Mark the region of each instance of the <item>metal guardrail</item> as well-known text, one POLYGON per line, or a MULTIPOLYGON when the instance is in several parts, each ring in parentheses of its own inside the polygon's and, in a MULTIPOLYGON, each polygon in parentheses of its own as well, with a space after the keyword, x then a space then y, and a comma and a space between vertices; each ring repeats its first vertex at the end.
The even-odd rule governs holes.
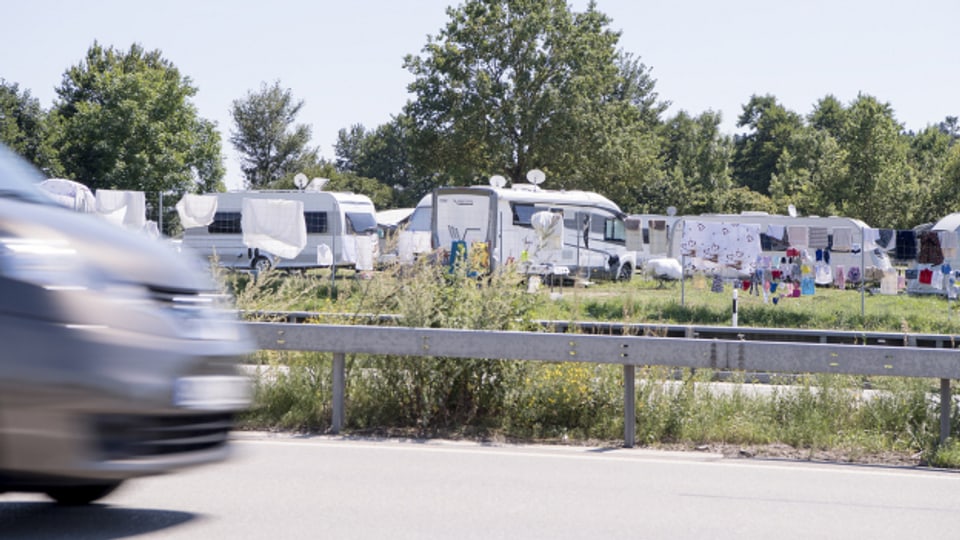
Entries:
MULTIPOLYGON (((743 327, 641 323, 616 323, 612 322, 535 320, 534 324, 551 332, 624 336, 637 336, 641 335, 667 337, 731 340, 822 343, 858 345, 872 345, 947 348, 960 348, 960 335, 893 332, 877 332, 779 328, 743 327)), ((307 323, 338 321, 347 321, 352 323, 397 325, 403 321, 400 315, 359 313, 354 314, 295 311, 247 311, 242 314, 250 320, 266 320, 274 322, 307 323)))
POLYGON ((960 350, 953 349, 953 336, 912 336, 908 334, 878 334, 866 338, 864 333, 750 328, 729 328, 723 333, 720 327, 656 327, 659 331, 650 335, 609 335, 565 333, 464 330, 376 326, 251 322, 246 324, 262 350, 312 351, 333 353, 333 432, 339 432, 344 424, 345 354, 366 354, 420 357, 483 358, 561 362, 571 361, 622 365, 624 373, 624 438, 626 447, 633 447, 635 440, 635 367, 648 365, 784 373, 828 373, 930 378, 941 379, 940 441, 949 437, 952 400, 950 379, 960 379, 960 350), (785 335, 821 341, 774 340, 785 335), (685 337, 669 337, 669 333, 681 330, 685 337))

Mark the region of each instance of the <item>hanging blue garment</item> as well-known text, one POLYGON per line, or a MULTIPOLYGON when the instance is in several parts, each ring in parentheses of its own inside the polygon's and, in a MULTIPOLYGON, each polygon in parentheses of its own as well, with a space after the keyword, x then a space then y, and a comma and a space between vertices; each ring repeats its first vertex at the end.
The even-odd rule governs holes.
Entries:
POLYGON ((801 280, 801 295, 805 296, 815 295, 815 281, 813 277, 806 277, 801 280))

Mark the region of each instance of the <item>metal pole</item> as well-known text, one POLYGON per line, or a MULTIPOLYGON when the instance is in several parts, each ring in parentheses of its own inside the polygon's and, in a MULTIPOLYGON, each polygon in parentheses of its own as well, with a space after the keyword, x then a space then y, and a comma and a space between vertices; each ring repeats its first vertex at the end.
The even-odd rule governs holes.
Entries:
POLYGON ((940 445, 944 444, 950 436, 950 424, 952 409, 952 397, 950 379, 941 379, 940 398, 940 445))
POLYGON ((333 353, 333 392, 331 433, 338 435, 342 428, 344 420, 345 384, 345 353, 333 353))
POLYGON ((861 226, 861 264, 860 281, 861 303, 861 316, 865 318, 865 283, 866 279, 865 254, 866 249, 865 240, 865 233, 866 225, 861 226))
POLYGON ((732 327, 738 327, 738 291, 737 282, 734 282, 732 302, 732 327))
MULTIPOLYGON (((683 308, 685 304, 685 254, 681 253, 681 301, 680 303, 683 308)), ((683 233, 685 229, 685 220, 680 219, 681 244, 683 239, 683 233)), ((671 237, 671 246, 673 241, 671 237)), ((676 233, 674 231, 674 236, 676 233)))
POLYGON ((159 199, 158 222, 158 226, 159 232, 162 237, 163 233, 163 193, 161 190, 159 193, 159 199))
POLYGON ((624 447, 629 448, 634 447, 636 436, 636 404, 635 381, 635 365, 624 365, 624 447))

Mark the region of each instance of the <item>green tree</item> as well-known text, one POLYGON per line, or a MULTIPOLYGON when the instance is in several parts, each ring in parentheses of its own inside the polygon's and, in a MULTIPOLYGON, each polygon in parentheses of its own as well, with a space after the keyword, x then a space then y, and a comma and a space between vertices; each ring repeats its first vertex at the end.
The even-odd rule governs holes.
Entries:
POLYGON ((43 170, 51 177, 58 176, 62 173, 49 140, 49 131, 47 115, 36 98, 32 97, 29 90, 20 90, 18 83, 8 83, 0 77, 0 142, 2 142, 43 170))
POLYGON ((778 161, 775 172, 771 178, 770 191, 772 200, 781 214, 792 203, 803 215, 835 215, 839 213, 837 202, 831 195, 847 180, 846 155, 835 138, 827 130, 805 127, 793 133, 778 161))
POLYGON ((786 109, 771 95, 761 96, 754 95, 744 107, 738 122, 737 127, 748 127, 751 131, 735 139, 735 149, 732 161, 734 179, 738 185, 744 186, 764 195, 768 195, 771 179, 792 135, 804 125, 802 119, 798 114, 786 109))
MULTIPOLYGON (((472 183, 500 173, 514 182, 524 182, 527 171, 537 167, 548 172, 551 187, 600 189, 614 181, 622 186, 649 176, 656 162, 655 136, 644 133, 644 121, 657 115, 658 106, 652 93, 653 83, 643 65, 617 50, 619 34, 607 28, 611 20, 591 3, 585 12, 574 14, 564 0, 468 0, 458 7, 448 9, 449 23, 424 47, 422 56, 407 55, 404 66, 416 77, 409 89, 417 96, 406 108, 415 128, 413 157, 421 171, 432 171, 434 182, 472 183)), ((620 189, 622 197, 629 197, 630 189, 620 189)))
POLYGON ((259 91, 249 91, 245 97, 233 102, 231 112, 235 129, 231 132, 230 141, 239 153, 246 187, 250 189, 262 188, 285 177, 290 176, 318 162, 317 149, 308 146, 311 136, 310 127, 302 124, 294 124, 297 116, 304 104, 303 100, 295 101, 290 89, 282 89, 277 80, 272 86, 262 83, 259 91))
POLYGON ((404 115, 398 115, 389 122, 378 127, 374 130, 367 130, 361 125, 352 126, 349 130, 341 128, 335 147, 337 170, 341 172, 351 172, 361 177, 374 178, 392 189, 395 199, 392 203, 398 206, 414 206, 422 196, 434 187, 433 176, 419 173, 413 155, 415 151, 410 119, 404 115))
POLYGON ((947 174, 947 168, 951 157, 951 151, 956 145, 950 131, 942 124, 938 126, 929 126, 920 132, 907 137, 909 145, 908 154, 909 171, 916 182, 920 201, 915 219, 919 222, 935 222, 940 218, 955 211, 960 203, 955 194, 957 187, 950 185, 952 181, 947 174))
POLYGON ((902 127, 895 119, 891 106, 871 96, 861 94, 847 110, 845 126, 839 142, 846 153, 847 178, 845 182, 836 186, 834 200, 838 201, 839 210, 846 215, 859 218, 874 227, 908 228, 917 224, 917 205, 920 199, 917 182, 908 175, 907 158, 908 145, 901 135, 902 127))
POLYGON ((155 201, 159 191, 180 194, 187 191, 222 189, 223 168, 220 140, 214 124, 198 117, 196 108, 191 101, 197 90, 185 76, 157 50, 147 52, 137 43, 125 52, 95 44, 87 52, 85 60, 64 72, 52 113, 58 125, 55 139, 65 176, 83 183, 93 189, 101 188, 139 190, 146 192, 149 201, 155 201))
MULTIPOLYGON (((729 163, 732 152, 732 142, 729 136, 721 134, 719 128, 722 118, 720 113, 708 111, 694 118, 684 111, 680 111, 674 117, 667 120, 662 130, 663 136, 662 151, 667 180, 659 191, 669 198, 656 206, 662 209, 674 205, 680 214, 694 214, 724 211, 722 195, 732 187, 729 163)), ((656 198, 658 193, 651 193, 650 198, 656 198)))

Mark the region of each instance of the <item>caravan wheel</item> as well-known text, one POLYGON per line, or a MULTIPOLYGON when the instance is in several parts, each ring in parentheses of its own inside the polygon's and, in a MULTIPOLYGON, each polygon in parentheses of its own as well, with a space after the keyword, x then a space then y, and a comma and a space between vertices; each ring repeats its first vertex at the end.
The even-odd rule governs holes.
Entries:
POLYGON ((633 268, 629 263, 625 263, 619 268, 617 276, 617 281, 623 282, 627 282, 631 280, 633 275, 633 268))
POLYGON ((271 262, 265 257, 261 256, 254 259, 251 264, 251 268, 257 273, 261 273, 269 271, 271 267, 271 262))

